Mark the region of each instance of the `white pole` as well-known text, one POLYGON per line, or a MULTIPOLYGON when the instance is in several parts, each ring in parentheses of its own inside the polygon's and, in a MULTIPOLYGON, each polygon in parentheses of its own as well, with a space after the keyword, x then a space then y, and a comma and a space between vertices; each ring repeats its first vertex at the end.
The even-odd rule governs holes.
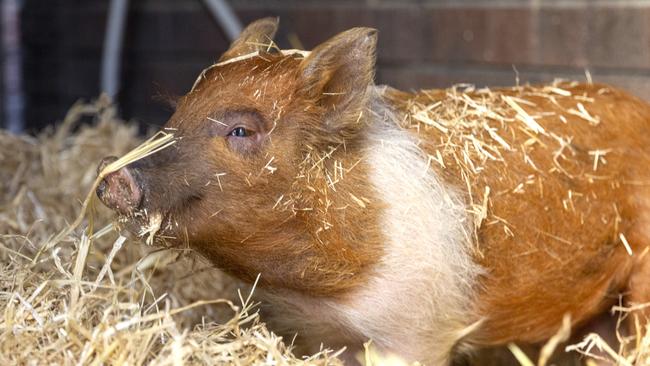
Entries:
POLYGON ((0 10, 2 14, 0 22, 2 29, 2 49, 5 56, 2 73, 3 73, 4 116, 5 120, 4 127, 12 133, 18 134, 24 132, 24 100, 22 86, 22 67, 21 44, 20 19, 20 11, 22 7, 22 0, 1 0, 2 6, 0 10))
POLYGON ((128 0, 111 0, 107 21, 103 52, 101 69, 100 92, 104 92, 113 99, 119 91, 120 85, 120 72, 123 36, 128 6, 128 0))
POLYGON ((205 4, 219 23, 231 42, 237 39, 243 28, 239 19, 229 4, 224 0, 205 0, 205 4))

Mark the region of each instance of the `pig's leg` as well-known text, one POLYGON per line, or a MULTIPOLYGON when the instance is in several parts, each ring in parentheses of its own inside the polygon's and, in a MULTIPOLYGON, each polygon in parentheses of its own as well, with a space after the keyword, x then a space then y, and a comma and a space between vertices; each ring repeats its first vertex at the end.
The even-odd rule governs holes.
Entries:
POLYGON ((640 331, 640 336, 644 336, 644 328, 650 318, 650 187, 644 186, 637 188, 635 194, 630 199, 631 203, 636 211, 635 223, 629 232, 625 234, 633 251, 631 258, 634 264, 630 272, 627 284, 627 291, 625 294, 626 305, 633 308, 636 307, 641 309, 627 314, 627 329, 622 329, 621 332, 636 336, 640 331), (649 305, 644 308, 643 304, 649 305))
POLYGON ((636 262, 629 279, 628 286, 627 305, 631 307, 639 306, 643 308, 632 312, 629 316, 629 331, 633 334, 637 332, 636 326, 637 322, 642 328, 650 318, 650 247, 646 246, 638 255, 636 262), (648 307, 640 306, 647 303, 648 307))
MULTIPOLYGON (((631 258, 634 264, 630 273, 628 283, 627 304, 631 306, 650 303, 650 194, 650 187, 640 187, 630 199, 634 208, 637 212, 634 225, 629 232, 625 234, 633 251, 631 258)), ((641 317, 642 324, 645 324, 645 320, 650 318, 650 307, 634 313, 641 317)))

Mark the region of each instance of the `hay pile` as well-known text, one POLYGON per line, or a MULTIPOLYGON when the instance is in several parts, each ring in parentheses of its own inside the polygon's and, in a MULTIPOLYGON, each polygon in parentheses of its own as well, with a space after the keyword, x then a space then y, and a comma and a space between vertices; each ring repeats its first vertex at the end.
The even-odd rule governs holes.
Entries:
MULTIPOLYGON (((296 358, 282 339, 270 332, 260 321, 248 288, 237 294, 241 284, 217 271, 190 253, 148 247, 133 239, 120 236, 111 227, 112 213, 102 207, 91 207, 82 224, 59 242, 51 242, 80 213, 81 203, 96 177, 96 165, 103 156, 114 155, 121 156, 141 142, 137 135, 137 127, 116 119, 114 109, 104 98, 94 103, 74 105, 59 128, 34 138, 0 133, 0 310, 0 364, 240 364, 304 364, 304 360, 296 358), (95 120, 91 127, 76 127, 81 118, 95 120)), ((331 353, 323 352, 308 358, 306 364, 339 364, 331 353)))

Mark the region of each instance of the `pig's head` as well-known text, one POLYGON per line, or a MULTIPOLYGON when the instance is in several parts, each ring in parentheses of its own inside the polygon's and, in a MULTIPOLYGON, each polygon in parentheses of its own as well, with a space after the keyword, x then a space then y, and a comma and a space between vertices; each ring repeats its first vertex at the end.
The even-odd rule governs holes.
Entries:
MULTIPOLYGON (((268 47, 277 27, 277 19, 263 19, 250 24, 215 65, 203 72, 190 92, 178 101, 177 109, 163 129, 176 137, 174 145, 108 175, 97 189, 97 194, 104 204, 115 211, 126 228, 157 243, 194 248, 227 271, 246 280, 253 280, 260 272, 262 284, 318 293, 331 293, 351 286, 358 273, 377 257, 377 240, 372 230, 363 227, 372 204, 361 201, 360 195, 336 194, 338 190, 350 190, 362 180, 363 163, 335 187, 328 185, 342 161, 350 168, 358 162, 362 141, 360 132, 365 126, 365 109, 374 71, 376 31, 366 28, 356 28, 340 34, 314 49, 309 56, 284 55, 268 47), (354 229, 343 225, 346 220, 355 223, 354 229), (350 204, 351 196, 362 204, 350 204), (240 57, 258 51, 258 56, 240 57)), ((114 159, 109 156, 99 166, 114 159)))

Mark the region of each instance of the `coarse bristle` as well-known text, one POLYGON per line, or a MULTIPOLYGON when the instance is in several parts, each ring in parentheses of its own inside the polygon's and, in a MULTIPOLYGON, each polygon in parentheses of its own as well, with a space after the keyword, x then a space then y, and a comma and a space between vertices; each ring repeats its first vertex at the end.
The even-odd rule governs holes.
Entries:
MULTIPOLYGON (((439 140, 424 140, 419 142, 436 153, 429 156, 429 161, 448 173, 456 175, 468 192, 467 212, 473 219, 474 232, 467 236, 470 241, 478 243, 477 232, 484 221, 501 222, 507 235, 513 235, 506 221, 489 213, 488 201, 493 193, 500 194, 482 180, 482 172, 491 164, 491 171, 507 169, 509 160, 504 158, 505 154, 515 155, 535 171, 540 172, 534 161, 529 155, 529 150, 536 145, 542 145, 553 157, 553 169, 569 175, 559 160, 572 160, 572 156, 566 152, 573 137, 564 135, 552 130, 547 131, 537 120, 552 118, 566 121, 565 115, 574 115, 594 126, 599 123, 599 118, 590 114, 583 104, 593 102, 581 94, 574 94, 569 90, 578 84, 557 79, 552 84, 543 86, 518 86, 494 92, 488 88, 477 89, 469 84, 457 85, 445 90, 422 91, 408 102, 406 119, 400 125, 411 130, 434 129, 439 140), (539 109, 532 99, 548 101, 555 109, 530 115, 526 110, 539 109), (562 107, 567 104, 576 106, 572 108, 562 107)), ((608 151, 596 150, 589 153, 594 157, 594 167, 608 151)), ((530 175, 528 184, 541 177, 530 175)), ((482 255, 477 248, 477 255, 482 255)))
MULTIPOLYGON (((594 100, 582 94, 574 94, 570 91, 577 83, 558 80, 549 85, 543 86, 525 85, 493 91, 487 88, 477 89, 470 85, 458 85, 446 90, 422 91, 407 102, 408 112, 401 126, 417 132, 423 129, 434 129, 439 140, 433 141, 422 139, 418 142, 436 154, 428 156, 435 169, 455 176, 467 191, 467 212, 473 219, 473 233, 467 235, 471 242, 478 243, 478 230, 485 220, 502 223, 507 234, 513 236, 506 221, 488 211, 488 200, 492 199, 491 194, 502 195, 504 192, 495 192, 484 180, 483 171, 505 171, 515 158, 539 172, 538 168, 527 152, 527 148, 533 145, 539 145, 550 155, 553 165, 552 169, 572 179, 593 179, 589 171, 577 175, 563 167, 576 159, 568 150, 574 137, 547 128, 539 121, 551 118, 567 123, 566 115, 576 116, 578 120, 598 129, 600 118, 588 111, 594 100), (542 100, 553 105, 547 112, 530 100, 542 100), (535 115, 530 115, 529 110, 537 110, 535 115)), ((645 318, 638 317, 636 334, 628 337, 617 336, 621 345, 610 345, 598 334, 589 334, 579 343, 567 346, 559 346, 569 340, 570 322, 566 319, 556 335, 549 340, 541 350, 537 362, 532 362, 525 353, 514 344, 510 344, 508 348, 521 365, 548 364, 554 351, 562 349, 570 353, 586 355, 587 364, 597 359, 620 365, 646 365, 650 363, 647 347, 650 340, 650 325, 645 318)), ((587 152, 593 159, 593 173, 597 170, 602 157, 609 153, 608 149, 597 149, 587 152)), ((638 308, 613 307, 613 310, 628 316, 639 316, 638 308)), ((618 232, 619 239, 631 256, 632 252, 624 235, 618 232)), ((527 180, 542 179, 531 175, 527 180)), ((517 187, 509 193, 517 193, 517 187)), ((566 196, 571 197, 572 192, 568 191, 566 196)), ((482 255, 477 247, 477 255, 482 255)))

